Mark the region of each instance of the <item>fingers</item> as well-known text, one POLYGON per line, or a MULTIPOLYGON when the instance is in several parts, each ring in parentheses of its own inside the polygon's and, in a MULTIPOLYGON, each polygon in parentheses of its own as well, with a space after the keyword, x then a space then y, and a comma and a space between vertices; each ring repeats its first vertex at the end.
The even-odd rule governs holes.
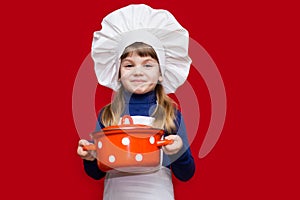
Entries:
POLYGON ((81 139, 80 141, 79 139, 78 146, 82 146, 86 145, 91 144, 90 142, 84 139, 81 139))
POLYGON ((77 150, 77 154, 82 157, 84 157, 88 155, 88 151, 83 150, 83 147, 82 146, 78 146, 77 150))
POLYGON ((83 146, 86 145, 90 144, 89 143, 87 140, 81 139, 81 141, 80 139, 78 143, 77 154, 82 157, 87 156, 88 152, 88 151, 83 150, 83 146))
POLYGON ((175 141, 173 143, 162 147, 162 148, 165 153, 165 154, 169 155, 173 155, 179 152, 183 145, 183 143, 181 137, 177 135, 168 135, 170 136, 166 136, 165 139, 171 140, 175 141))
POLYGON ((83 159, 93 161, 95 158, 95 152, 93 151, 87 151, 83 149, 84 144, 85 145, 87 145, 92 144, 89 141, 82 139, 81 140, 80 139, 78 143, 77 154, 83 159))

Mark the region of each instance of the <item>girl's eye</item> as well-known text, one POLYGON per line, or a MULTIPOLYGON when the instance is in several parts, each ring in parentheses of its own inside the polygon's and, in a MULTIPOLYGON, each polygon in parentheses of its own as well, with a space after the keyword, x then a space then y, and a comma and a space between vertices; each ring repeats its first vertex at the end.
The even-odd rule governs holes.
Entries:
POLYGON ((145 64, 147 65, 143 65, 147 68, 149 68, 153 66, 149 64, 145 64))
POLYGON ((134 66, 130 64, 129 64, 124 66, 127 68, 130 68, 134 66))

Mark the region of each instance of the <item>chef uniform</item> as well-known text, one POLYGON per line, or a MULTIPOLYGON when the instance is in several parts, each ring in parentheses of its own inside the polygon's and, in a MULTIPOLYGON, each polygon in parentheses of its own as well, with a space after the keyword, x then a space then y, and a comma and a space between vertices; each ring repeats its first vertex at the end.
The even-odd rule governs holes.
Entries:
MULTIPOLYGON (((154 9, 144 4, 133 4, 114 11, 105 17, 101 24, 103 29, 95 32, 92 44, 92 55, 95 65, 95 72, 99 83, 116 91, 120 88, 119 75, 120 57, 127 46, 135 42, 142 42, 152 46, 158 57, 161 72, 163 79, 162 84, 166 93, 174 93, 177 88, 185 82, 189 72, 191 60, 188 54, 188 46, 189 36, 187 30, 181 26, 170 12, 160 9, 154 9)), ((102 172, 97 166, 97 161, 90 161, 84 160, 84 167, 87 174, 96 180, 105 177, 103 199, 106 200, 174 200, 174 195, 171 171, 178 180, 187 181, 193 176, 195 169, 194 161, 190 151, 183 119, 180 112, 176 110, 176 133, 182 138, 183 144, 183 148, 175 155, 170 156, 164 154, 161 149, 161 165, 154 170, 143 173, 131 173, 113 170, 106 172, 102 172)), ((145 94, 135 94, 125 93, 125 110, 123 115, 128 114, 133 118, 134 123, 150 125, 154 119, 149 116, 157 105, 156 95, 155 91, 151 91, 145 94)), ((99 113, 96 131, 104 127, 101 123, 101 112, 99 113)))

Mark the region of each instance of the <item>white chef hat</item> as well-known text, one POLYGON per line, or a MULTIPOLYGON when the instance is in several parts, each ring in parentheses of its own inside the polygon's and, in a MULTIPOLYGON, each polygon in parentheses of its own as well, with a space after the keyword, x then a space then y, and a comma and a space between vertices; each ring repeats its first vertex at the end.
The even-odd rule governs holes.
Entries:
POLYGON ((102 30, 94 32, 94 36, 92 44, 92 52, 91 54, 95 64, 95 72, 99 83, 116 91, 120 88, 119 77, 120 58, 125 48, 135 42, 143 42, 153 47, 158 57, 159 62, 163 79, 162 84, 166 93, 173 93, 181 85, 185 82, 189 72, 191 60, 188 54, 188 48, 189 36, 188 31, 181 26, 170 12, 160 9, 154 9, 144 4, 132 4, 114 11, 106 16, 101 23, 102 30))

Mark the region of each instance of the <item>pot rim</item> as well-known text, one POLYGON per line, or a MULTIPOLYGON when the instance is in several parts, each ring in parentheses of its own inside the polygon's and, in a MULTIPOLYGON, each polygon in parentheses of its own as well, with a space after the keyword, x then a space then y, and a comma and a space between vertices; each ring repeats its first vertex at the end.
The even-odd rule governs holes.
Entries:
POLYGON ((127 135, 136 134, 156 134, 163 135, 165 130, 157 128, 153 128, 149 126, 146 126, 146 125, 142 127, 138 126, 124 126, 120 125, 122 126, 112 126, 104 128, 101 130, 92 132, 91 135, 94 136, 98 135, 99 136, 103 135, 122 134, 129 134, 127 135))
POLYGON ((157 128, 153 128, 152 126, 141 124, 121 124, 119 125, 115 125, 106 127, 105 126, 102 130, 106 131, 118 129, 134 129, 138 128, 147 129, 159 129, 157 128))

